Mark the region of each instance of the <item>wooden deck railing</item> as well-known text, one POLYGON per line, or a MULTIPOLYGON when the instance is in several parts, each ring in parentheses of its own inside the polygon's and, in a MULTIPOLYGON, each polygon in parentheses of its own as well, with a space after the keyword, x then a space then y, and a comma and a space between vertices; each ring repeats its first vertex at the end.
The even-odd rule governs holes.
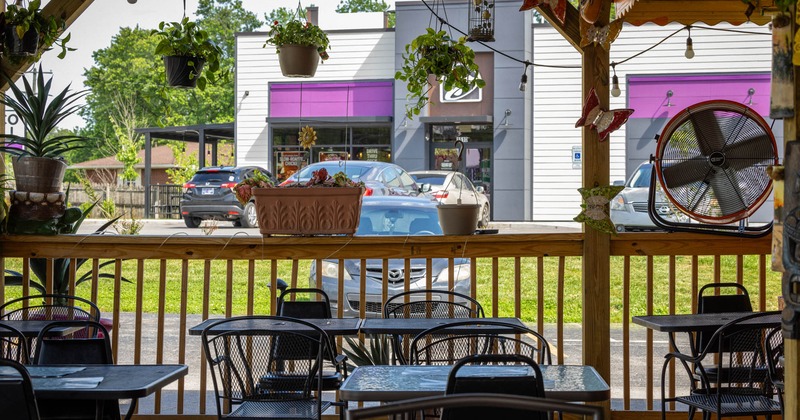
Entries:
MULTIPOLYGON (((0 269, 12 268, 30 279, 29 258, 87 258, 91 260, 78 273, 70 273, 70 289, 99 303, 105 314, 113 320, 112 340, 117 363, 185 363, 191 366, 189 376, 174 387, 141 404, 141 413, 197 416, 214 415, 213 398, 198 340, 187 336, 187 328, 209 317, 270 312, 274 305, 278 277, 293 285, 306 285, 310 261, 357 259, 364 265, 366 259, 402 259, 427 258, 427 285, 432 284, 431 258, 448 258, 451 272, 456 258, 468 258, 471 262, 471 293, 483 303, 488 316, 518 316, 545 334, 553 346, 557 363, 581 364, 582 347, 580 328, 592 328, 592 314, 581 315, 582 294, 580 271, 583 242, 581 234, 535 234, 531 235, 484 235, 465 237, 298 237, 142 236, 80 235, 3 237, 0 243, 0 269), (95 276, 89 285, 73 285, 80 273, 111 259, 113 280, 95 276)), ((780 291, 780 275, 770 270, 770 238, 744 239, 708 235, 655 233, 651 234, 624 234, 612 239, 611 283, 612 359, 612 409, 615 417, 624 417, 626 411, 659 410, 661 357, 667 351, 666 338, 631 324, 632 315, 692 311, 698 286, 709 282, 732 281, 745 284, 759 309, 775 309, 780 291)), ((34 292, 29 287, 0 287, 0 301, 34 292)), ((668 382, 669 394, 681 390, 681 374, 673 368, 668 382)), ((343 301, 341 267, 338 302, 343 301)), ((366 307, 362 293, 359 308, 366 307)), ((365 276, 355 280, 364 286, 365 276)))

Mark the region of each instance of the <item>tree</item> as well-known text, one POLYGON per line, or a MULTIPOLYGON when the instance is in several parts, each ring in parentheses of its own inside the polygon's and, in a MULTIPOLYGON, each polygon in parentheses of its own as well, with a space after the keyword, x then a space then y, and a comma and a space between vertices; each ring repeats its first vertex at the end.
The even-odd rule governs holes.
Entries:
POLYGON ((142 119, 135 114, 135 108, 136 102, 135 98, 126 99, 119 96, 116 101, 116 114, 112 115, 112 122, 119 147, 116 154, 116 159, 124 165, 123 171, 121 175, 122 180, 129 181, 134 181, 139 177, 134 166, 142 161, 137 154, 143 147, 142 134, 136 133, 135 129, 141 124, 142 119))
POLYGON ((279 8, 272 10, 269 14, 265 14, 266 21, 270 26, 276 21, 280 23, 285 24, 297 16, 297 12, 296 9, 291 9, 284 7, 279 7, 279 8))
MULTIPOLYGON (((389 10, 389 5, 382 0, 342 0, 337 7, 336 12, 341 13, 370 12, 385 12, 389 10)), ((395 27, 395 16, 393 12, 389 17, 388 27, 395 27)))
MULTIPOLYGON (((232 77, 215 84, 209 84, 204 91, 166 88, 164 70, 161 58, 154 55, 157 38, 151 35, 150 30, 137 27, 133 28, 121 28, 108 47, 94 52, 93 56, 95 64, 84 72, 85 84, 91 91, 87 98, 87 105, 80 114, 87 120, 86 134, 112 145, 112 150, 120 150, 113 122, 115 97, 131 98, 135 100, 134 114, 140 117, 137 128, 174 126, 230 122, 234 117, 234 81, 232 77)), ((235 44, 234 33, 254 30, 264 25, 255 14, 243 9, 241 0, 200 0, 196 20, 204 27, 223 50, 224 56, 221 65, 233 75, 235 44)), ((90 158, 104 156, 98 153, 90 158)))

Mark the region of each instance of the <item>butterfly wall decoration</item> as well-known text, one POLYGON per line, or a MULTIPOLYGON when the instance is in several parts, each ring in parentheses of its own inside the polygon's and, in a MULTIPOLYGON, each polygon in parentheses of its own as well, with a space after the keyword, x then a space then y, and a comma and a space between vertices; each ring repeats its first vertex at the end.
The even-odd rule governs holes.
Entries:
POLYGON ((580 20, 580 27, 581 39, 580 46, 585 47, 592 43, 601 45, 607 52, 609 50, 611 45, 621 32, 623 20, 621 19, 617 19, 602 27, 595 24, 589 23, 584 20, 580 20))
POLYGON ((553 11, 556 17, 563 27, 565 22, 566 14, 567 0, 524 0, 522 5, 519 10, 520 11, 530 10, 530 9, 543 6, 548 7, 553 11))
POLYGON ((616 234, 615 226, 611 220, 608 210, 608 204, 625 186, 601 186, 593 188, 578 188, 584 202, 581 204, 582 212, 572 220, 583 223, 598 231, 610 234, 616 234))
POLYGON ((610 133, 620 128, 634 111, 633 109, 625 109, 605 110, 600 107, 599 99, 594 88, 592 87, 583 108, 581 118, 576 122, 575 127, 586 126, 596 130, 600 141, 604 141, 608 137, 610 133))

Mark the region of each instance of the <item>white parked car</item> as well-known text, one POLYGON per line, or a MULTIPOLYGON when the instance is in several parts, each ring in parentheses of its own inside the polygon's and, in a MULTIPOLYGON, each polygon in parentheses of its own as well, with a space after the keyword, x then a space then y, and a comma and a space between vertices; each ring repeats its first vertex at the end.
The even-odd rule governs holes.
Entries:
POLYGON ((452 171, 436 170, 428 170, 426 171, 410 171, 409 174, 414 178, 418 185, 422 185, 425 190, 425 184, 431 185, 428 193, 438 202, 442 204, 458 204, 460 199, 460 204, 478 204, 480 208, 478 224, 479 229, 488 227, 490 220, 490 206, 489 201, 482 186, 475 187, 469 179, 464 174, 452 171))
MULTIPOLYGON (((653 169, 653 164, 648 162, 642 162, 624 184, 625 188, 610 201, 610 213, 611 221, 615 224, 617 232, 636 231, 647 231, 660 230, 653 222, 648 213, 648 205, 651 176, 653 169)), ((689 223, 691 219, 679 210, 676 206, 669 202, 661 191, 657 189, 655 209, 660 217, 668 221, 674 221, 682 223, 689 223)), ((621 185, 621 181, 617 181, 614 185, 621 185)))

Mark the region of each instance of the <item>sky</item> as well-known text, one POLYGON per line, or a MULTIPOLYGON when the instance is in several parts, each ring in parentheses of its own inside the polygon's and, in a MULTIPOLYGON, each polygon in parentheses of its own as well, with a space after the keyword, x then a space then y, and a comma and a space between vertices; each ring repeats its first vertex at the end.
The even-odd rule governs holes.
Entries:
MULTIPOLYGON (((78 50, 69 52, 63 60, 57 58, 58 51, 54 49, 45 53, 40 61, 43 71, 52 72, 54 89, 59 91, 71 83, 72 89, 83 90, 83 72, 93 65, 92 53, 96 50, 108 47, 113 36, 119 32, 119 28, 139 26, 145 29, 155 29, 160 21, 177 21, 183 17, 183 0, 137 0, 135 4, 129 4, 127 0, 95 0, 88 8, 67 30, 72 36, 68 45, 78 50)), ((255 12, 262 21, 265 14, 279 7, 297 8, 297 2, 290 0, 242 0, 244 9, 255 12)), ((303 6, 314 5, 319 7, 321 16, 328 13, 333 14, 340 0, 303 1, 303 6)), ((64 128, 72 128, 85 125, 85 121, 76 115, 67 119, 60 126, 64 128)), ((186 0, 186 15, 192 16, 197 7, 198 0, 186 0)), ((7 131, 13 127, 12 121, 7 122, 7 131)), ((385 1, 393 9, 394 1, 385 1)))

